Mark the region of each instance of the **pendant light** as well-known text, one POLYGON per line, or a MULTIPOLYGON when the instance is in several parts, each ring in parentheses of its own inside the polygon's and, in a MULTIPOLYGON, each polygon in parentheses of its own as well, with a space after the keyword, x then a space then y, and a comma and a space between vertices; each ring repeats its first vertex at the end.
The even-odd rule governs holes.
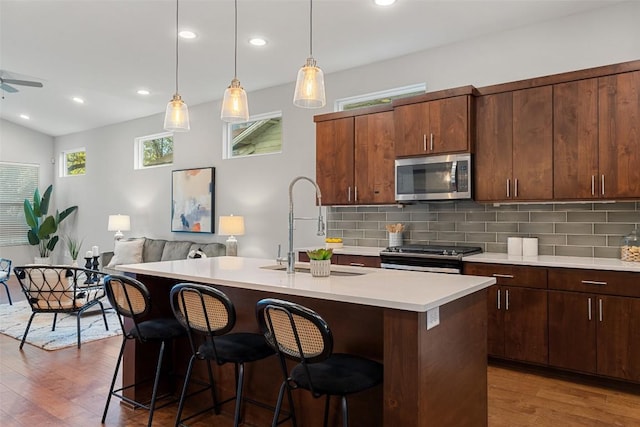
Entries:
POLYGON ((221 115, 221 119, 226 122, 246 122, 249 118, 249 114, 247 96, 245 90, 240 86, 240 82, 237 78, 237 19, 238 13, 237 4, 237 0, 235 0, 235 18, 234 25, 235 29, 234 44, 234 77, 230 85, 225 91, 222 106, 221 115))
POLYGON ((176 38, 175 85, 176 89, 172 99, 168 104, 166 110, 164 122, 164 129, 168 131, 179 132, 185 132, 190 130, 188 107, 181 97, 178 92, 178 82, 179 60, 178 50, 179 36, 178 34, 179 30, 179 0, 176 0, 176 38))
POLYGON ((312 53, 313 43, 312 45, 313 25, 312 15, 313 13, 313 0, 310 0, 310 53, 305 65, 298 72, 293 102, 296 106, 304 108, 322 108, 326 103, 323 72, 317 65, 312 53))

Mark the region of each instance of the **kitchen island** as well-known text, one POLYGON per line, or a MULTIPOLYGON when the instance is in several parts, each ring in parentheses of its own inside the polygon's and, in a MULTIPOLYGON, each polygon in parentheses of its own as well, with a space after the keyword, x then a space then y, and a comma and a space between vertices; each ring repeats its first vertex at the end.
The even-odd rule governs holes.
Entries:
MULTIPOLYGON (((171 315, 168 296, 172 284, 187 282, 210 284, 226 293, 235 304, 237 315, 236 331, 258 331, 255 315, 255 302, 266 297, 281 298, 302 304, 318 312, 330 324, 334 337, 334 352, 348 352, 377 360, 384 364, 384 381, 382 386, 349 397, 351 426, 487 426, 486 333, 487 317, 486 288, 495 283, 495 278, 413 272, 333 265, 331 277, 316 278, 303 271, 291 275, 273 261, 238 257, 211 258, 126 265, 117 268, 136 277, 147 285, 152 295, 153 309, 149 316, 171 315)), ((246 366, 246 396, 273 406, 282 378, 275 356, 246 366)), ((144 378, 154 366, 149 366, 155 354, 154 348, 136 343, 125 352, 123 382, 144 378)), ((299 426, 317 426, 322 424, 323 399, 312 399, 309 392, 296 392, 293 397, 299 426)), ((216 369, 219 397, 233 396, 233 366, 224 366, 216 369)), ((271 411, 252 405, 245 405, 245 422, 250 425, 270 425, 271 411)), ((178 371, 183 373, 190 354, 186 341, 174 347, 174 362, 178 371)), ((330 418, 336 422, 340 419, 337 399, 330 418)), ((146 390, 137 389, 130 392, 139 398, 146 390)), ((207 404, 208 393, 199 397, 207 404)), ((232 407, 227 405, 222 412, 232 412, 232 407)), ((196 375, 206 377, 201 369, 196 375)), ((302 271, 308 265, 298 264, 302 271)))

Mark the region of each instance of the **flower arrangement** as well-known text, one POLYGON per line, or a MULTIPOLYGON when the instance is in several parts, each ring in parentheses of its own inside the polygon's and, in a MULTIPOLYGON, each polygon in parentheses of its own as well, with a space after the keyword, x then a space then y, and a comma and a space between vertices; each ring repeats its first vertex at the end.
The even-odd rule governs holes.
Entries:
POLYGON ((333 249, 318 248, 319 249, 312 250, 308 250, 307 252, 308 257, 309 255, 310 260, 330 260, 333 254, 333 249))

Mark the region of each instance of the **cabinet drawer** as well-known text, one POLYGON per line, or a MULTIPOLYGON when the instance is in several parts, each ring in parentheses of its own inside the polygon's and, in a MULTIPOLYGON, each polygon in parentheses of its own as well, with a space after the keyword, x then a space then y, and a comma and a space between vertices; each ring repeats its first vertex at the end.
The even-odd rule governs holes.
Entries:
POLYGON ((562 290, 634 297, 640 297, 640 273, 614 271, 579 269, 549 269, 548 277, 549 279, 549 288, 562 290))
MULTIPOLYGON (((345 265, 365 267, 373 267, 380 268, 381 261, 379 256, 374 256, 356 255, 352 255, 338 254, 337 257, 336 264, 345 265)), ((336 257, 336 255, 333 256, 336 257)))
POLYGON ((482 276, 495 277, 498 285, 514 286, 536 288, 547 288, 547 268, 519 266, 496 264, 491 264, 467 263, 464 264, 463 270, 464 274, 482 276))

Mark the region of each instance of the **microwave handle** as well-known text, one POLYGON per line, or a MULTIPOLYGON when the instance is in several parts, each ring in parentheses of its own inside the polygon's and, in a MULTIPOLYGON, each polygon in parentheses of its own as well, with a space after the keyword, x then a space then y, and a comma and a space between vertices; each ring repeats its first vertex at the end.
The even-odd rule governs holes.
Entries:
POLYGON ((457 191, 457 161, 453 161, 452 164, 450 177, 451 175, 451 182, 450 180, 451 188, 455 191, 457 191))

